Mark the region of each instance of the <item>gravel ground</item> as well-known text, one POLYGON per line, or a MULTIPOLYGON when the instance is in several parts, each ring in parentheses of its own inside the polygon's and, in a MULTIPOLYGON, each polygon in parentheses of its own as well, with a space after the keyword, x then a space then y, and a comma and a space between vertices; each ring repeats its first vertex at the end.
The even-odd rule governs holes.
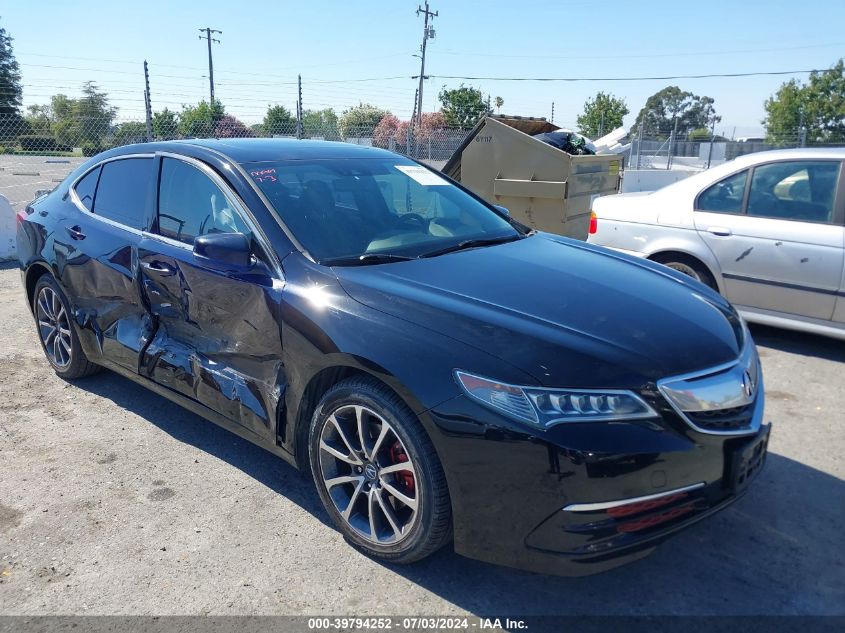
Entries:
POLYGON ((598 576, 572 579, 536 575, 474 562, 446 550, 412 567, 388 567, 369 560, 350 548, 330 525, 307 478, 282 461, 111 372, 71 384, 56 378, 43 358, 23 297, 17 270, 7 266, 0 270, 0 473, 0 614, 493 614, 497 615, 582 614, 845 614, 842 524, 845 517, 845 417, 839 398, 845 358, 844 342, 764 328, 753 328, 761 350, 768 392, 768 416, 775 424, 767 467, 743 499, 718 515, 676 536, 643 561, 598 576))

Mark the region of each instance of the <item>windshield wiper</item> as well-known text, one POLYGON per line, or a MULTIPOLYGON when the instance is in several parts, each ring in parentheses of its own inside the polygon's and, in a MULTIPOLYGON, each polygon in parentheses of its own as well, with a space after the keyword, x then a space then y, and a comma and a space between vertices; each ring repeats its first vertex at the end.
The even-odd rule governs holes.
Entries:
POLYGON ((473 248, 487 246, 509 242, 521 239, 526 236, 518 233, 511 235, 488 238, 484 238, 468 239, 452 245, 420 255, 419 258, 424 258, 433 257, 457 251, 473 248))
POLYGON ((358 256, 354 256, 333 258, 321 261, 322 264, 330 266, 345 266, 368 265, 411 260, 416 258, 404 255, 385 253, 368 253, 358 256))

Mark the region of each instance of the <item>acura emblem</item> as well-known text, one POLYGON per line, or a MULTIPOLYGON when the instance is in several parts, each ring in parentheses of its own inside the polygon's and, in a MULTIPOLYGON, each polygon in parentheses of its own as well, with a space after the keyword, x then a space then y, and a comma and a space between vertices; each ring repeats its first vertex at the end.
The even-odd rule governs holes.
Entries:
POLYGON ((742 386, 745 394, 749 399, 753 397, 754 391, 754 383, 751 375, 749 371, 745 369, 743 376, 743 382, 742 386))
POLYGON ((375 466, 371 463, 366 465, 364 472, 368 479, 375 479, 377 475, 377 470, 375 466))

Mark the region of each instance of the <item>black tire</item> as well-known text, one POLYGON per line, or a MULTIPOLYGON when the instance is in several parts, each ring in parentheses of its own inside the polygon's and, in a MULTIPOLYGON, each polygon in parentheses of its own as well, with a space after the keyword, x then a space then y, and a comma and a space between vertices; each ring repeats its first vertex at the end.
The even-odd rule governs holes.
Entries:
POLYGON ((33 312, 35 316, 37 334, 46 358, 57 375, 66 380, 73 380, 94 374, 101 370, 100 366, 89 361, 80 344, 75 327, 72 320, 68 301, 61 289, 50 274, 44 274, 37 281, 33 296, 33 312), (62 350, 67 350, 68 358, 55 353, 53 344, 48 350, 48 342, 55 340, 48 338, 46 343, 44 332, 50 328, 42 327, 43 308, 39 307, 39 301, 48 297, 54 298, 62 308, 55 311, 58 316, 64 315, 61 321, 63 325, 62 329, 68 331, 65 336, 66 344, 62 346, 62 350))
POLYGON ((664 253, 653 256, 651 259, 666 266, 684 274, 706 285, 717 292, 719 291, 715 278, 703 263, 693 257, 679 253, 664 253))
MULTIPOLYGON (((339 382, 325 393, 316 408, 311 420, 308 439, 311 470, 320 497, 327 511, 349 543, 371 557, 390 563, 410 563, 427 557, 449 542, 452 536, 451 504, 444 471, 430 439, 417 418, 397 395, 377 381, 362 376, 339 382), (321 448, 321 441, 332 442, 332 433, 351 449, 342 451, 354 457, 356 453, 362 461, 362 466, 351 465, 321 448), (361 435, 338 434, 336 430, 345 425, 350 434, 356 428, 355 413, 366 418, 365 426, 380 437, 385 422, 388 428, 381 442, 371 436, 364 443, 358 439, 361 435), (416 508, 412 512, 389 493, 390 486, 401 487, 400 480, 412 486, 416 508), (413 473, 382 475, 382 468, 398 468, 399 462, 412 464, 413 473), (388 520, 387 511, 371 500, 370 487, 375 495, 390 505, 395 521, 388 520), (330 495, 326 480, 358 477, 362 481, 334 485, 330 495), (337 498, 350 497, 345 509, 353 508, 348 521, 343 515, 337 498), (373 530, 374 521, 382 526, 381 533, 396 542, 379 543, 379 530, 373 530), (365 462, 378 468, 372 479, 367 482, 365 462), (367 450, 357 450, 366 442, 371 442, 376 451, 367 459, 367 450), (354 527, 369 520, 369 537, 354 527), (408 523, 398 533, 394 525, 409 514, 408 523), (345 472, 328 474, 335 466, 349 469, 345 472), (370 518, 371 502, 376 509, 375 520, 370 518), (396 451, 408 458, 391 461, 396 455, 396 451), (364 413, 354 410, 355 406, 363 408, 364 413), (399 479, 411 475, 411 481, 399 479)), ((409 489, 404 487, 403 492, 410 494, 409 489)))

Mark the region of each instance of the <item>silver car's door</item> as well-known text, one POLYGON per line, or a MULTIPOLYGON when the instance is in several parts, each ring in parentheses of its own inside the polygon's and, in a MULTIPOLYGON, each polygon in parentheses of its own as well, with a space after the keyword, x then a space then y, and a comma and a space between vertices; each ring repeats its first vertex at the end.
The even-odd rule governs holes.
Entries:
MULTIPOLYGON (((840 286, 833 317, 833 321, 837 323, 845 324, 845 228, 843 231, 843 240, 842 244, 843 250, 843 267, 840 282, 840 286)), ((845 178, 840 183, 840 188, 845 190, 845 178)), ((845 218, 843 218, 843 224, 845 224, 845 218)))
POLYGON ((729 177, 702 191, 696 199, 695 228, 714 253, 721 267, 728 299, 738 305, 827 320, 832 319, 842 276, 844 230, 842 225, 843 201, 838 185, 842 178, 842 164, 839 160, 807 160, 776 161, 757 166, 729 177))

